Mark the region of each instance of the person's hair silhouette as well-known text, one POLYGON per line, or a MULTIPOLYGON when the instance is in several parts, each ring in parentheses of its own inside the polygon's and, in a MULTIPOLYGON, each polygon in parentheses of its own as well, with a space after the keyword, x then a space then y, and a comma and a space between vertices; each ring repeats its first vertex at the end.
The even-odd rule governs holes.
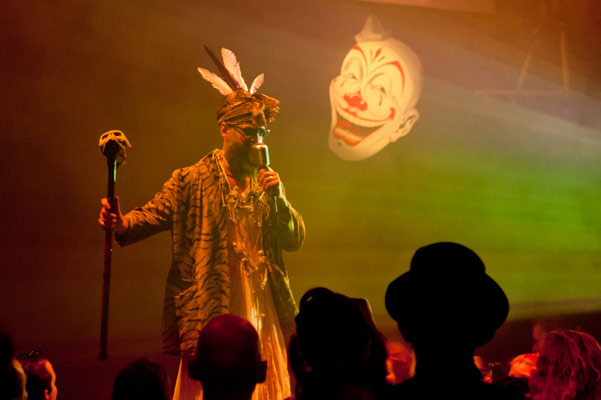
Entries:
POLYGON ((122 369, 115 378, 113 386, 112 400, 128 400, 135 399, 158 400, 169 400, 171 391, 168 376, 164 367, 157 363, 145 357, 143 357, 133 361, 122 369))
POLYGON ((573 400, 577 399, 592 400, 601 398, 601 347, 598 341, 587 333, 571 330, 552 332, 548 334, 542 346, 537 362, 537 369, 533 374, 530 380, 531 398, 535 400, 573 400))

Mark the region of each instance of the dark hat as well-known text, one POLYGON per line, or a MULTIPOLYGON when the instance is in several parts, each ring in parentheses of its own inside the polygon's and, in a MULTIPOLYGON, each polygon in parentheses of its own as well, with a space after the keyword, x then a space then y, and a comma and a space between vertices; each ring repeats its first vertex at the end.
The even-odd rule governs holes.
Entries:
POLYGON ((299 312, 295 318, 298 340, 302 353, 310 365, 314 367, 318 364, 332 361, 350 363, 360 362, 369 343, 372 329, 369 312, 369 305, 362 299, 354 299, 322 287, 311 289, 304 294, 300 301, 299 312))
POLYGON ((477 346, 485 343, 491 339, 495 330, 501 326, 508 315, 509 307, 506 295, 497 283, 486 274, 484 264, 477 254, 470 249, 460 244, 448 242, 439 242, 418 249, 412 258, 410 270, 391 282, 387 290, 385 300, 387 312, 396 321, 406 340, 410 341, 414 338, 440 334, 442 330, 467 340, 477 346))

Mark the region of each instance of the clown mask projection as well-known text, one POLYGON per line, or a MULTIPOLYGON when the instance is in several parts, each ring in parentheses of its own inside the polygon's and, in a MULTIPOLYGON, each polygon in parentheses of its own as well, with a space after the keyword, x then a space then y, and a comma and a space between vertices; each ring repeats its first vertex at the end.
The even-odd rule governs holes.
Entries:
POLYGON ((355 36, 357 43, 348 53, 343 61, 340 75, 333 79, 330 85, 330 98, 332 109, 332 120, 329 138, 329 148, 341 158, 347 160, 362 160, 372 156, 390 143, 407 134, 419 117, 419 112, 414 108, 421 94, 423 82, 423 74, 421 64, 415 53, 403 43, 392 37, 388 31, 383 31, 379 23, 369 16, 362 32, 355 36))

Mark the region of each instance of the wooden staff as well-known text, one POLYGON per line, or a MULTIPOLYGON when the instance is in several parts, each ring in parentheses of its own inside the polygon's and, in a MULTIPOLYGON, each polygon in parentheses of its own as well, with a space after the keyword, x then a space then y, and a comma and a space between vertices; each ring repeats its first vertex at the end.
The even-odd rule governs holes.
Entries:
MULTIPOLYGON (((131 147, 129 141, 121 131, 114 130, 103 133, 100 138, 99 145, 101 153, 107 158, 108 175, 107 198, 110 204, 111 212, 116 211, 116 200, 114 194, 117 167, 125 162, 126 154, 126 147, 131 147)), ((99 359, 102 361, 108 359, 107 346, 109 301, 110 283, 113 230, 105 228, 104 258, 103 267, 103 276, 101 322, 99 359)))

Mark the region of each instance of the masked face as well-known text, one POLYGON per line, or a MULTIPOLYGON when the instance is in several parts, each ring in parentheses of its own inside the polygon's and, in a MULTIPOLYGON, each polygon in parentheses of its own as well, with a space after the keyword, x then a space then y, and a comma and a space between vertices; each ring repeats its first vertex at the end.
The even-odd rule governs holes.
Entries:
POLYGON ((221 128, 221 133, 224 140, 223 147, 223 151, 231 172, 238 177, 246 176, 250 176, 256 166, 252 162, 252 145, 256 143, 259 138, 258 134, 252 134, 252 130, 258 127, 248 124, 239 125, 222 123, 221 128), (248 129, 251 131, 244 131, 248 129))
POLYGON ((422 78, 421 64, 411 49, 395 39, 391 38, 385 40, 360 42, 351 49, 343 61, 340 75, 332 80, 330 87, 330 98, 332 109, 332 121, 329 138, 330 149, 340 157, 347 160, 360 160, 370 157, 388 144, 407 134, 420 114, 413 108, 421 94, 422 78))

